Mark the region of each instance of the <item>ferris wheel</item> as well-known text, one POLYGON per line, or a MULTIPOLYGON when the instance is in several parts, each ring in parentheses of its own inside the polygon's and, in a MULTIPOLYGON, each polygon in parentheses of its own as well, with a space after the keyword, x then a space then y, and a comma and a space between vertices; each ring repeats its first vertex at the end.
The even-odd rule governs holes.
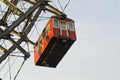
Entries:
POLYGON ((24 63, 31 55, 31 53, 34 53, 35 59, 35 65, 51 67, 56 67, 67 51, 76 39, 75 33, 74 22, 72 19, 66 17, 68 16, 64 13, 64 12, 70 1, 71 0, 64 0, 64 4, 63 5, 63 1, 57 0, 10 0, 0 0, 0 74, 1 72, 0 76, 1 80, 6 78, 6 76, 9 77, 10 80, 16 80, 17 76, 19 73, 24 63), (17 70, 14 75, 15 76, 11 76, 12 74, 12 67, 17 59, 22 59, 18 61, 20 62, 20 64, 17 70), (43 26, 45 24, 43 23, 45 20, 49 20, 46 26, 43 30, 43 31, 39 28, 42 24, 43 26), (57 55, 55 53, 57 50, 59 54, 58 47, 59 49, 61 48, 62 49, 60 53, 64 53, 61 55, 57 54, 57 55), (48 33, 48 30, 53 30, 52 34, 53 35, 49 37, 50 31, 48 33), (52 54, 52 59, 56 60, 55 61, 51 60, 53 61, 50 60, 51 56, 52 54), (55 35, 53 34, 57 34, 58 32, 61 34, 55 35), (46 44, 45 41, 48 41, 46 44), (59 57, 55 57, 58 56, 61 56, 59 57), (58 26, 54 26, 57 25, 59 25, 58 26), (60 28, 61 25, 62 28, 60 28), (33 50, 30 49, 33 48, 33 50), (46 27, 48 26, 49 28, 46 27), (46 35, 43 34, 45 33, 46 35), (54 44, 56 45, 51 45, 54 44), (51 23, 50 21, 51 19, 51 23), (42 31, 42 35, 41 33, 42 31), (47 47, 48 45, 48 49, 47 47))

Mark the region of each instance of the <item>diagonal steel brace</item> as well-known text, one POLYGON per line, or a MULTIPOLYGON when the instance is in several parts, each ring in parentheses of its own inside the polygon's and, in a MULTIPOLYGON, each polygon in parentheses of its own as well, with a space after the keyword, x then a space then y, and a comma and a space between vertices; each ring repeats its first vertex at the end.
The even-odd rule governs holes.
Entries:
POLYGON ((25 58, 29 58, 30 57, 30 53, 29 52, 25 52, 27 51, 25 50, 12 39, 8 40, 14 45, 15 45, 15 47, 19 49, 25 56, 25 58))

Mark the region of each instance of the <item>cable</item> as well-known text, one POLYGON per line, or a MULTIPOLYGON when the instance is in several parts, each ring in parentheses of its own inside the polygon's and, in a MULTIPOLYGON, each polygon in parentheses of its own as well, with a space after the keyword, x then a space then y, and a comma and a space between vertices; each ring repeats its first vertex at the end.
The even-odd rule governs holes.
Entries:
POLYGON ((58 1, 58 2, 60 6, 60 7, 62 10, 63 12, 64 10, 59 0, 58 1))
POLYGON ((25 11, 25 7, 22 0, 20 0, 20 2, 21 10, 25 11))
POLYGON ((52 3, 55 7, 57 10, 58 8, 52 0, 52 3))
POLYGON ((36 20, 38 21, 42 21, 47 20, 51 17, 46 18, 48 17, 42 19, 36 20))
MULTIPOLYGON (((36 24, 39 23, 36 21, 43 21, 39 19, 35 21, 37 22, 37 23, 33 25, 35 26, 34 27, 30 33, 29 37, 30 39, 32 35, 35 31, 35 29, 38 35, 38 38, 40 34, 38 30, 40 29, 37 29, 37 28, 36 24)), ((41 18, 45 15, 44 14, 43 12, 40 17, 39 15, 39 18, 41 18)), ((48 17, 47 16, 47 18, 48 18, 48 17)))
MULTIPOLYGON (((16 62, 18 57, 16 57, 14 61, 12 63, 10 67, 12 68, 15 62, 15 60, 16 62)), ((9 71, 9 70, 4 74, 3 79, 4 80, 7 75, 9 71)), ((6 61, 6 65, 8 62, 9 61, 6 61)), ((19 54, 18 53, 18 55, 19 55, 19 54)), ((13 57, 12 56, 12 58, 13 58, 13 57)))
POLYGON ((9 71, 10 80, 12 79, 11 76, 11 70, 10 61, 10 57, 8 55, 8 59, 9 71))
MULTIPOLYGON (((14 61, 12 63, 10 67, 12 68, 16 61, 17 61, 18 57, 16 57, 14 61)), ((4 74, 3 79, 4 80, 7 75, 9 71, 9 70, 4 74)), ((7 60, 6 63, 8 62, 7 60)), ((19 55, 19 54, 18 53, 18 55, 19 55)), ((4 68, 4 67, 3 66, 3 68, 4 68)))
POLYGON ((3 65, 0 69, 0 73, 1 72, 7 63, 7 60, 4 65, 3 63, 3 65))
POLYGON ((6 11, 5 11, 7 8, 7 6, 5 6, 5 10, 2 10, 2 6, 0 4, 1 10, 1 15, 3 16, 6 11))
POLYGON ((63 10, 63 12, 64 12, 71 0, 68 0, 68 1, 63 10))
POLYGON ((26 60, 25 58, 21 65, 17 73, 14 78, 14 80, 16 80, 17 77, 23 66, 26 60))
MULTIPOLYGON (((18 54, 14 55, 9 55, 11 56, 16 56, 16 57, 11 64, 10 68, 12 68, 16 61, 17 61, 18 57, 20 57, 25 58, 23 56, 19 56, 19 55, 20 52, 12 52, 14 53, 18 53, 18 54)), ((8 59, 5 64, 1 67, 0 71, 2 71, 2 70, 8 62, 8 59)), ((9 71, 9 70, 4 74, 3 79, 4 80, 7 75, 9 71)), ((12 57, 12 58, 13 58, 14 57, 12 57)))

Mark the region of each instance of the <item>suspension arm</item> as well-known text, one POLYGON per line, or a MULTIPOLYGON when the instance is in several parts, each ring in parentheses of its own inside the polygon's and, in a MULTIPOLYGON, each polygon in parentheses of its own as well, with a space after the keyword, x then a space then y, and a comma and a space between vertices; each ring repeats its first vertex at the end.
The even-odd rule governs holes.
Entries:
POLYGON ((65 14, 52 6, 53 5, 48 4, 43 8, 46 10, 52 13, 62 17, 65 18, 66 18, 66 14, 65 14))

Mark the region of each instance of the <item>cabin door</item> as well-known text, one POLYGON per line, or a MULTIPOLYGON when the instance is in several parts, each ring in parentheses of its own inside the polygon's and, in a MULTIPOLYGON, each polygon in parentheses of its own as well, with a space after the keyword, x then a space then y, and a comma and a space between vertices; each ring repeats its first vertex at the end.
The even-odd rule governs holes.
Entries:
POLYGON ((60 24, 60 31, 61 29, 60 33, 61 31, 61 36, 66 37, 70 36, 68 35, 67 22, 63 21, 61 21, 60 24))

